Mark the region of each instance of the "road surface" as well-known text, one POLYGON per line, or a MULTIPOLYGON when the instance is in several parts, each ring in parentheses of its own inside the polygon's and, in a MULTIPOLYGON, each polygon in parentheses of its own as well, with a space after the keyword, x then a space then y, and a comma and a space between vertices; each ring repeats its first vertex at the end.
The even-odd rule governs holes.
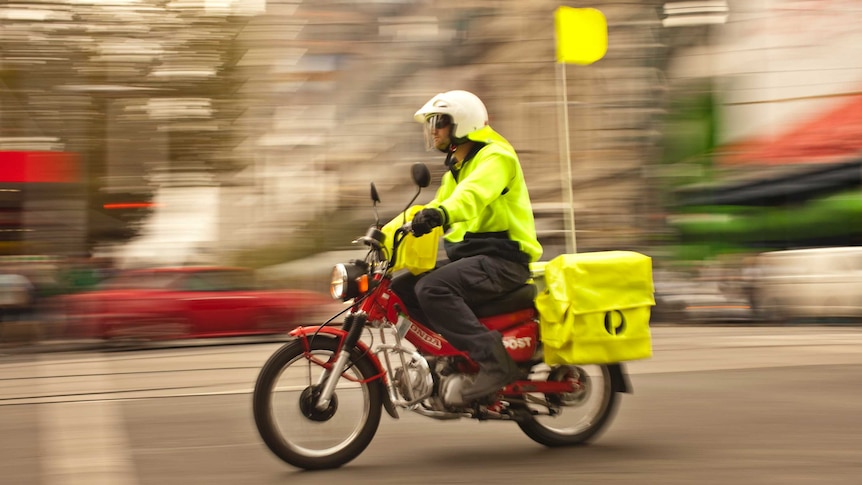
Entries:
POLYGON ((339 470, 303 473, 277 460, 260 441, 252 419, 250 394, 258 369, 278 343, 172 346, 135 351, 86 351, 0 355, 0 482, 11 484, 67 485, 208 484, 432 483, 773 484, 862 484, 862 327, 686 327, 662 326, 653 328, 654 358, 628 364, 635 393, 625 396, 612 426, 590 446, 550 450, 530 441, 513 423, 434 420, 410 414, 396 421, 384 414, 378 434, 363 455, 339 470))

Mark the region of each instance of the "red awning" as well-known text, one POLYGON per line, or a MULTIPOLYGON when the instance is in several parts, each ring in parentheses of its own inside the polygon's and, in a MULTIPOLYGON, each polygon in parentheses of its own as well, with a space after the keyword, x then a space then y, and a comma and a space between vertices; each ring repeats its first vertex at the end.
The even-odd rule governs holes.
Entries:
POLYGON ((13 183, 71 183, 79 181, 80 174, 77 154, 68 152, 38 151, 0 151, 0 182, 13 183))
POLYGON ((720 147, 717 159, 721 165, 753 164, 760 165, 773 165, 803 163, 829 163, 857 158, 862 154, 862 95, 855 95, 848 98, 846 102, 831 110, 815 116, 807 121, 775 137, 764 137, 720 147))

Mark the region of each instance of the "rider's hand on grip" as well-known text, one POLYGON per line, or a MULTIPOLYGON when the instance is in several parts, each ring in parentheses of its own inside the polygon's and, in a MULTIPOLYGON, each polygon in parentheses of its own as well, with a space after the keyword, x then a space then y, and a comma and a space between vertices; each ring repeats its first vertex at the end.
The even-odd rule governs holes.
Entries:
POLYGON ((430 233, 434 228, 443 225, 443 214, 439 209, 433 208, 428 208, 420 211, 415 215, 412 221, 412 234, 417 237, 430 233))

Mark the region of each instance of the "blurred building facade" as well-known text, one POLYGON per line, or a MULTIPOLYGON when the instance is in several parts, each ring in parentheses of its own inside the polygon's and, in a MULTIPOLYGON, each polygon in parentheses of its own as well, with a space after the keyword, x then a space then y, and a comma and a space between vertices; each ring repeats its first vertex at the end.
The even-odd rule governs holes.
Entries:
MULTIPOLYGON (((412 122, 412 112, 433 94, 450 89, 471 89, 488 104, 493 123, 519 150, 536 205, 540 232, 550 255, 562 251, 564 203, 560 174, 560 75, 554 60, 553 14, 557 1, 398 1, 290 0, 210 2, 132 0, 94 4, 25 2, 0 8, 3 25, 0 79, 4 84, 0 123, 3 138, 14 142, 48 136, 59 149, 81 155, 80 187, 86 201, 82 217, 87 222, 76 251, 115 243, 129 261, 225 259, 237 252, 293 243, 311 252, 340 244, 329 237, 328 227, 369 220, 368 183, 374 180, 384 197, 383 214, 395 214, 411 190, 407 167, 418 160, 428 163, 438 177, 443 171, 440 156, 422 151, 420 127, 412 122)), ((600 7, 609 19, 611 43, 606 59, 593 66, 568 69, 575 216, 579 249, 642 245, 650 214, 656 210, 647 172, 659 137, 657 122, 663 101, 661 22, 657 3, 606 2, 600 7)))
MULTIPOLYGON (((37 0, 0 4, 0 157, 13 159, 16 153, 31 153, 19 182, 26 191, 26 207, 38 207, 55 226, 69 225, 63 238, 46 234, 47 223, 35 225, 25 221, 16 228, 25 235, 18 246, 6 248, 9 253, 47 252, 76 257, 90 254, 101 245, 121 244, 140 234, 154 208, 153 195, 163 187, 214 185, 213 175, 233 168, 230 151, 235 143, 228 125, 238 109, 232 108, 231 83, 232 40, 244 14, 243 5, 207 2, 128 0, 104 2, 45 2, 37 0), (74 162, 52 170, 75 173, 64 180, 65 185, 37 191, 42 158, 57 159, 62 153, 74 153, 74 162), (65 198, 57 198, 58 190, 75 194, 65 198)), ((6 189, 10 178, 3 174, 6 189)))
MULTIPOLYGON (((540 234, 548 258, 565 250, 563 185, 561 179, 561 85, 558 67, 554 62, 553 13, 560 3, 547 1, 442 1, 428 2, 337 2, 267 3, 267 12, 250 20, 237 37, 248 49, 238 66, 245 83, 239 92, 248 108, 238 121, 247 134, 236 152, 252 164, 234 177, 239 202, 227 211, 252 218, 225 214, 224 241, 234 248, 292 238, 313 240, 322 229, 312 222, 323 216, 333 225, 348 219, 367 224, 372 220, 367 184, 374 180, 383 198, 382 213, 390 216, 400 210, 414 189, 409 180, 410 163, 428 163, 436 179, 443 173, 442 155, 423 151, 421 129, 412 119, 413 112, 434 94, 451 89, 467 89, 479 94, 488 106, 492 125, 512 142, 519 151, 535 206, 540 234), (253 186, 259 196, 250 198, 243 187, 253 186)), ((605 2, 601 7, 609 22, 610 47, 605 58, 593 66, 570 66, 567 71, 577 250, 645 247, 659 211, 649 174, 660 144, 660 122, 664 101, 662 26, 657 2, 605 2)))
POLYGON ((714 109, 729 86, 736 97, 745 94, 750 75, 727 67, 715 50, 766 25, 790 25, 774 19, 805 15, 804 6, 795 1, 685 3, 685 8, 651 0, 570 5, 600 8, 609 21, 609 48, 605 58, 592 65, 566 67, 569 133, 561 134, 561 76, 554 57, 553 13, 560 3, 546 0, 223 0, 129 0, 85 3, 27 1, 0 6, 0 83, 0 141, 22 149, 76 153, 81 161, 77 190, 86 205, 63 204, 86 225, 65 248, 117 247, 131 263, 228 261, 243 253, 272 251, 276 260, 342 247, 372 219, 367 185, 374 180, 383 198, 381 217, 394 215, 410 197, 409 165, 425 161, 437 179, 443 172, 441 155, 423 151, 420 127, 412 121, 412 113, 435 93, 451 89, 471 89, 487 103, 492 123, 520 152, 547 258, 565 251, 565 183, 572 183, 577 251, 650 248, 675 237, 664 221, 675 185, 693 179, 685 171, 705 172, 694 160, 709 159, 727 136, 755 130, 751 108, 772 102, 767 97, 731 102, 732 129, 718 126, 714 109), (679 117, 680 144, 667 144, 668 113, 678 92, 710 94, 706 118, 679 117), (571 141, 572 181, 563 180, 561 144, 564 135, 571 141))

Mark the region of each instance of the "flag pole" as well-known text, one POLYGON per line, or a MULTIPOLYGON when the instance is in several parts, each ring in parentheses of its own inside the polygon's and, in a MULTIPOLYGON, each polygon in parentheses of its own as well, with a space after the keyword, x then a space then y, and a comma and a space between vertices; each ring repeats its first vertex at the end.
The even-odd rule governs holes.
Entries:
POLYGON ((558 96, 562 98, 561 107, 558 111, 561 115, 561 154, 560 158, 561 170, 565 175, 561 180, 565 209, 563 214, 566 237, 566 253, 573 253, 577 252, 575 232, 574 210, 572 182, 572 169, 567 89, 566 62, 557 62, 558 84, 558 96))
POLYGON ((561 130, 560 157, 561 171, 565 176, 561 176, 562 190, 565 201, 564 215, 567 253, 577 253, 574 214, 572 164, 571 157, 568 97, 567 93, 566 64, 571 62, 577 64, 590 64, 602 58, 607 50, 607 21, 602 12, 593 8, 575 8, 562 6, 555 10, 554 19, 558 85, 558 98, 562 99, 560 112, 562 119, 559 125, 561 130))

